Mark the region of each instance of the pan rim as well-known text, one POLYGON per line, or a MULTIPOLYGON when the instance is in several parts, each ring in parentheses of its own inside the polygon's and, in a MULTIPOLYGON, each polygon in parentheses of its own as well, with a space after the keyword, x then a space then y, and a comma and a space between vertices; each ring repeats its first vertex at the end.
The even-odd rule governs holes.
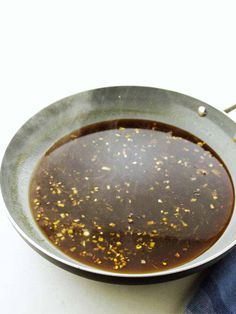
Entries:
MULTIPOLYGON (((163 271, 147 273, 133 273, 129 274, 123 273, 117 273, 101 270, 94 267, 81 264, 74 263, 57 256, 41 246, 29 236, 23 230, 18 224, 12 216, 6 205, 5 205, 5 209, 8 217, 14 227, 24 240, 30 244, 36 249, 45 255, 60 263, 76 269, 100 275, 112 277, 127 278, 139 278, 162 277, 166 277, 164 276, 179 274, 190 271, 195 271, 202 266, 214 261, 219 258, 231 249, 236 245, 236 239, 228 245, 214 254, 208 257, 201 261, 196 262, 189 265, 184 264, 178 267, 173 268, 163 271)), ((3 180, 2 171, 4 164, 4 160, 8 150, 12 142, 19 131, 23 127, 33 118, 43 111, 59 102, 80 94, 102 90, 114 88, 140 88, 158 90, 169 92, 174 94, 183 95, 200 102, 203 103, 202 101, 182 93, 177 92, 165 89, 158 88, 146 86, 122 85, 118 86, 111 86, 92 89, 84 91, 68 96, 57 101, 45 107, 34 115, 24 123, 11 140, 6 149, 2 160, 0 178, 1 189, 3 180)), ((234 123, 226 113, 217 109, 214 107, 207 104, 206 105, 212 108, 218 112, 223 114, 231 123, 234 123)), ((6 204, 5 198, 2 192, 5 204, 6 204)))

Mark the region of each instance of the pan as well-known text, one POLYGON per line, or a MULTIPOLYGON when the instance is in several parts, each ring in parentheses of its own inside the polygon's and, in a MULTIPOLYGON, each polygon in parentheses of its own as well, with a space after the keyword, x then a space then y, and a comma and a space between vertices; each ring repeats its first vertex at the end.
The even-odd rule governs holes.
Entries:
MULTIPOLYGON (((201 101, 182 94, 167 90, 147 87, 127 86, 119 86, 96 89, 79 93, 56 102, 47 107, 28 120, 14 136, 6 150, 1 167, 1 188, 9 219, 22 238, 34 249, 40 254, 55 264, 69 271, 87 278, 113 283, 126 284, 145 284, 176 279, 203 269, 217 261, 233 248, 236 243, 236 214, 235 207, 230 221, 224 233, 214 245, 197 258, 180 266, 158 272, 141 274, 133 274, 116 273, 98 269, 94 267, 86 265, 74 260, 60 251, 48 241, 38 228, 32 216, 28 200, 28 190, 31 175, 36 164, 43 154, 59 139, 75 130, 88 125, 104 121, 119 119, 145 119, 165 123, 185 130, 203 140, 221 157, 229 171, 234 187, 236 183, 236 168, 235 164, 236 150, 236 125, 226 114, 201 101)), ((227 113, 236 108, 234 106, 226 110, 227 113)))

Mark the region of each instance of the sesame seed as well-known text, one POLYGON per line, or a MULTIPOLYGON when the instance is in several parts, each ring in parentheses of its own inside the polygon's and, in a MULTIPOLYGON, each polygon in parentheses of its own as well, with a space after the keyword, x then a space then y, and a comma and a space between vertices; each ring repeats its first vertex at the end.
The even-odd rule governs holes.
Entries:
POLYGON ((91 234, 90 233, 86 228, 83 232, 83 235, 87 237, 91 234))

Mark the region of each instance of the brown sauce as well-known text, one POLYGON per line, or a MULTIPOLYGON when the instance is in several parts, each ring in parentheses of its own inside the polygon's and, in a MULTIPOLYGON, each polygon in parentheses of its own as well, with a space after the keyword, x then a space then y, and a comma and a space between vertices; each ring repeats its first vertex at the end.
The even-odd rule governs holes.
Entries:
POLYGON ((38 164, 32 176, 30 187, 30 204, 33 215, 39 227, 50 241, 64 253, 85 264, 109 271, 127 273, 143 273, 160 271, 180 265, 193 259, 201 254, 214 244, 224 231, 231 217, 234 201, 234 192, 231 180, 223 163, 210 147, 194 136, 184 131, 165 124, 144 120, 113 120, 99 123, 82 128, 61 139, 48 150, 38 164))

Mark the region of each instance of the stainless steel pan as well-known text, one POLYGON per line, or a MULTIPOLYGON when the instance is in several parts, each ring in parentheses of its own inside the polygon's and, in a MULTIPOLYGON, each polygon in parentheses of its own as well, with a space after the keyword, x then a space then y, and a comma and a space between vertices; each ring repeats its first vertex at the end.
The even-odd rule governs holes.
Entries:
MULTIPOLYGON (((54 247, 39 230, 32 217, 28 201, 28 189, 30 177, 37 161, 52 144, 60 138, 74 130, 86 125, 101 121, 122 118, 137 118, 161 121, 186 130, 200 138, 211 146, 220 156, 228 168, 232 178, 234 186, 236 186, 236 124, 224 113, 194 98, 171 91, 146 87, 122 86, 104 88, 83 92, 66 98, 51 105, 41 111, 24 124, 11 141, 4 155, 1 171, 1 184, 2 192, 6 205, 8 215, 13 225, 26 242, 42 255, 56 264, 70 271, 89 278, 110 282, 135 284, 142 283, 148 283, 172 279, 203 269, 217 260, 233 248, 236 243, 236 213, 235 209, 230 223, 221 238, 208 250, 196 259, 181 266, 161 272, 145 274, 118 274, 97 269, 78 262, 65 255, 54 247)), ((228 110, 233 110, 235 106, 228 110)))

